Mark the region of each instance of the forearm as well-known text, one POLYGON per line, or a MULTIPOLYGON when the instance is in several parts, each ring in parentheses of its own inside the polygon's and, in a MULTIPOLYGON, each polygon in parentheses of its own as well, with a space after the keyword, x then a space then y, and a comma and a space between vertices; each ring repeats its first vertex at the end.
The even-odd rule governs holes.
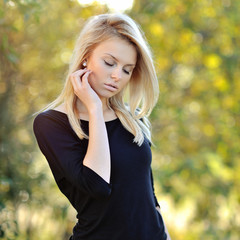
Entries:
MULTIPOLYGON (((165 231, 167 235, 167 240, 171 240, 171 238, 168 231, 166 226, 164 222, 164 220, 163 220, 165 231)), ((157 210, 160 214, 161 216, 161 211, 159 207, 157 206, 156 208, 157 210)), ((163 218, 162 217, 162 219, 163 219, 163 218)))
POLYGON ((111 169, 110 160, 110 154, 108 138, 106 127, 103 116, 102 109, 100 108, 98 109, 92 109, 89 113, 89 140, 87 152, 83 162, 84 165, 90 168, 103 178, 106 182, 110 183, 110 167, 111 169))

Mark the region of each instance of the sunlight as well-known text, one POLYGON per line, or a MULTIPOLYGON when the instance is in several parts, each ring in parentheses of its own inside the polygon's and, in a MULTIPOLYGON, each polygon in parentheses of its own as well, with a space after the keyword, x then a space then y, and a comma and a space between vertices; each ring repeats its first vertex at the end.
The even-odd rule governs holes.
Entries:
POLYGON ((93 2, 97 2, 101 4, 106 4, 112 11, 119 12, 124 12, 126 10, 131 9, 134 0, 120 0, 122 1, 114 0, 78 0, 78 2, 82 5, 90 5, 95 3, 93 2))

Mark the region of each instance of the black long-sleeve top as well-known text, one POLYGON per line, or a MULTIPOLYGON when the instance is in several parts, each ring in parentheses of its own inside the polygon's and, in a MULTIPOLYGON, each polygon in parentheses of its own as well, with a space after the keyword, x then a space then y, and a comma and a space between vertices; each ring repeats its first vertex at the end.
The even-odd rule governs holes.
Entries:
MULTIPOLYGON (((73 229, 73 235, 71 239, 76 240, 157 240, 167 239, 162 218, 156 208, 158 203, 154 193, 153 180, 151 166, 151 162, 152 158, 150 144, 146 138, 144 143, 140 146, 133 142, 134 136, 124 128, 119 119, 117 119, 105 122, 109 141, 111 161, 111 170, 110 183, 108 183, 94 171, 83 164, 83 160, 87 150, 88 144, 88 139, 80 140, 72 128, 65 113, 51 109, 37 115, 33 124, 33 129, 40 149, 45 156, 47 160, 59 189, 68 199, 77 212, 77 223, 73 229)), ((81 127, 88 135, 88 121, 80 120, 81 127)))

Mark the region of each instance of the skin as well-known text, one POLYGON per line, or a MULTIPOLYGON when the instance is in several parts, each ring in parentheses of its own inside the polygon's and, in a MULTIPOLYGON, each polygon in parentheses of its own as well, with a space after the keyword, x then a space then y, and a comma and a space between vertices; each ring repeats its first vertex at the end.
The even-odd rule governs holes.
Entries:
MULTIPOLYGON (((70 75, 70 79, 74 88, 74 92, 78 98, 77 103, 77 107, 79 114, 79 118, 89 121, 89 142, 87 152, 83 161, 84 165, 92 169, 108 183, 110 183, 111 163, 109 145, 105 122, 116 118, 115 112, 107 107, 107 99, 122 91, 131 78, 131 76, 137 61, 137 52, 134 46, 125 40, 115 37, 103 42, 96 47, 88 59, 86 59, 87 63, 87 68, 78 70, 70 75), (110 85, 116 86, 113 89, 110 85)), ((65 112, 64 104, 54 109, 65 112)), ((166 226, 165 228, 169 240, 170 238, 166 226)), ((160 214, 160 209, 156 207, 160 214)))
MULTIPOLYGON (((132 73, 136 63, 137 57, 137 53, 135 47, 126 41, 119 38, 111 38, 96 47, 93 52, 87 60, 87 68, 83 70, 80 70, 73 74, 75 79, 79 81, 82 78, 82 87, 86 87, 86 91, 82 92, 80 88, 76 92, 79 99, 77 106, 79 111, 79 115, 83 115, 81 117, 87 118, 89 113, 88 109, 90 108, 101 100, 103 111, 107 118, 116 117, 114 113, 110 111, 107 107, 107 99, 115 95, 123 90, 123 89, 130 80, 132 73), (113 89, 106 86, 108 84, 114 84, 118 89, 113 89), (86 84, 84 85, 85 81, 86 79, 86 84)), ((77 88, 78 83, 74 83, 77 88)))

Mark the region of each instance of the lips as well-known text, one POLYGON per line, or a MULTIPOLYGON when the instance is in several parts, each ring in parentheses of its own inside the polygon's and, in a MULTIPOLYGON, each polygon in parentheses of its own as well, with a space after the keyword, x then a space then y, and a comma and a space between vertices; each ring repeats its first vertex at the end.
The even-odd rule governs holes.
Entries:
POLYGON ((117 85, 115 84, 111 84, 113 83, 109 84, 104 84, 111 87, 112 87, 116 89, 118 89, 117 85))
POLYGON ((115 84, 111 84, 113 83, 109 84, 104 84, 105 88, 110 91, 113 92, 117 91, 118 89, 117 85, 115 84))

